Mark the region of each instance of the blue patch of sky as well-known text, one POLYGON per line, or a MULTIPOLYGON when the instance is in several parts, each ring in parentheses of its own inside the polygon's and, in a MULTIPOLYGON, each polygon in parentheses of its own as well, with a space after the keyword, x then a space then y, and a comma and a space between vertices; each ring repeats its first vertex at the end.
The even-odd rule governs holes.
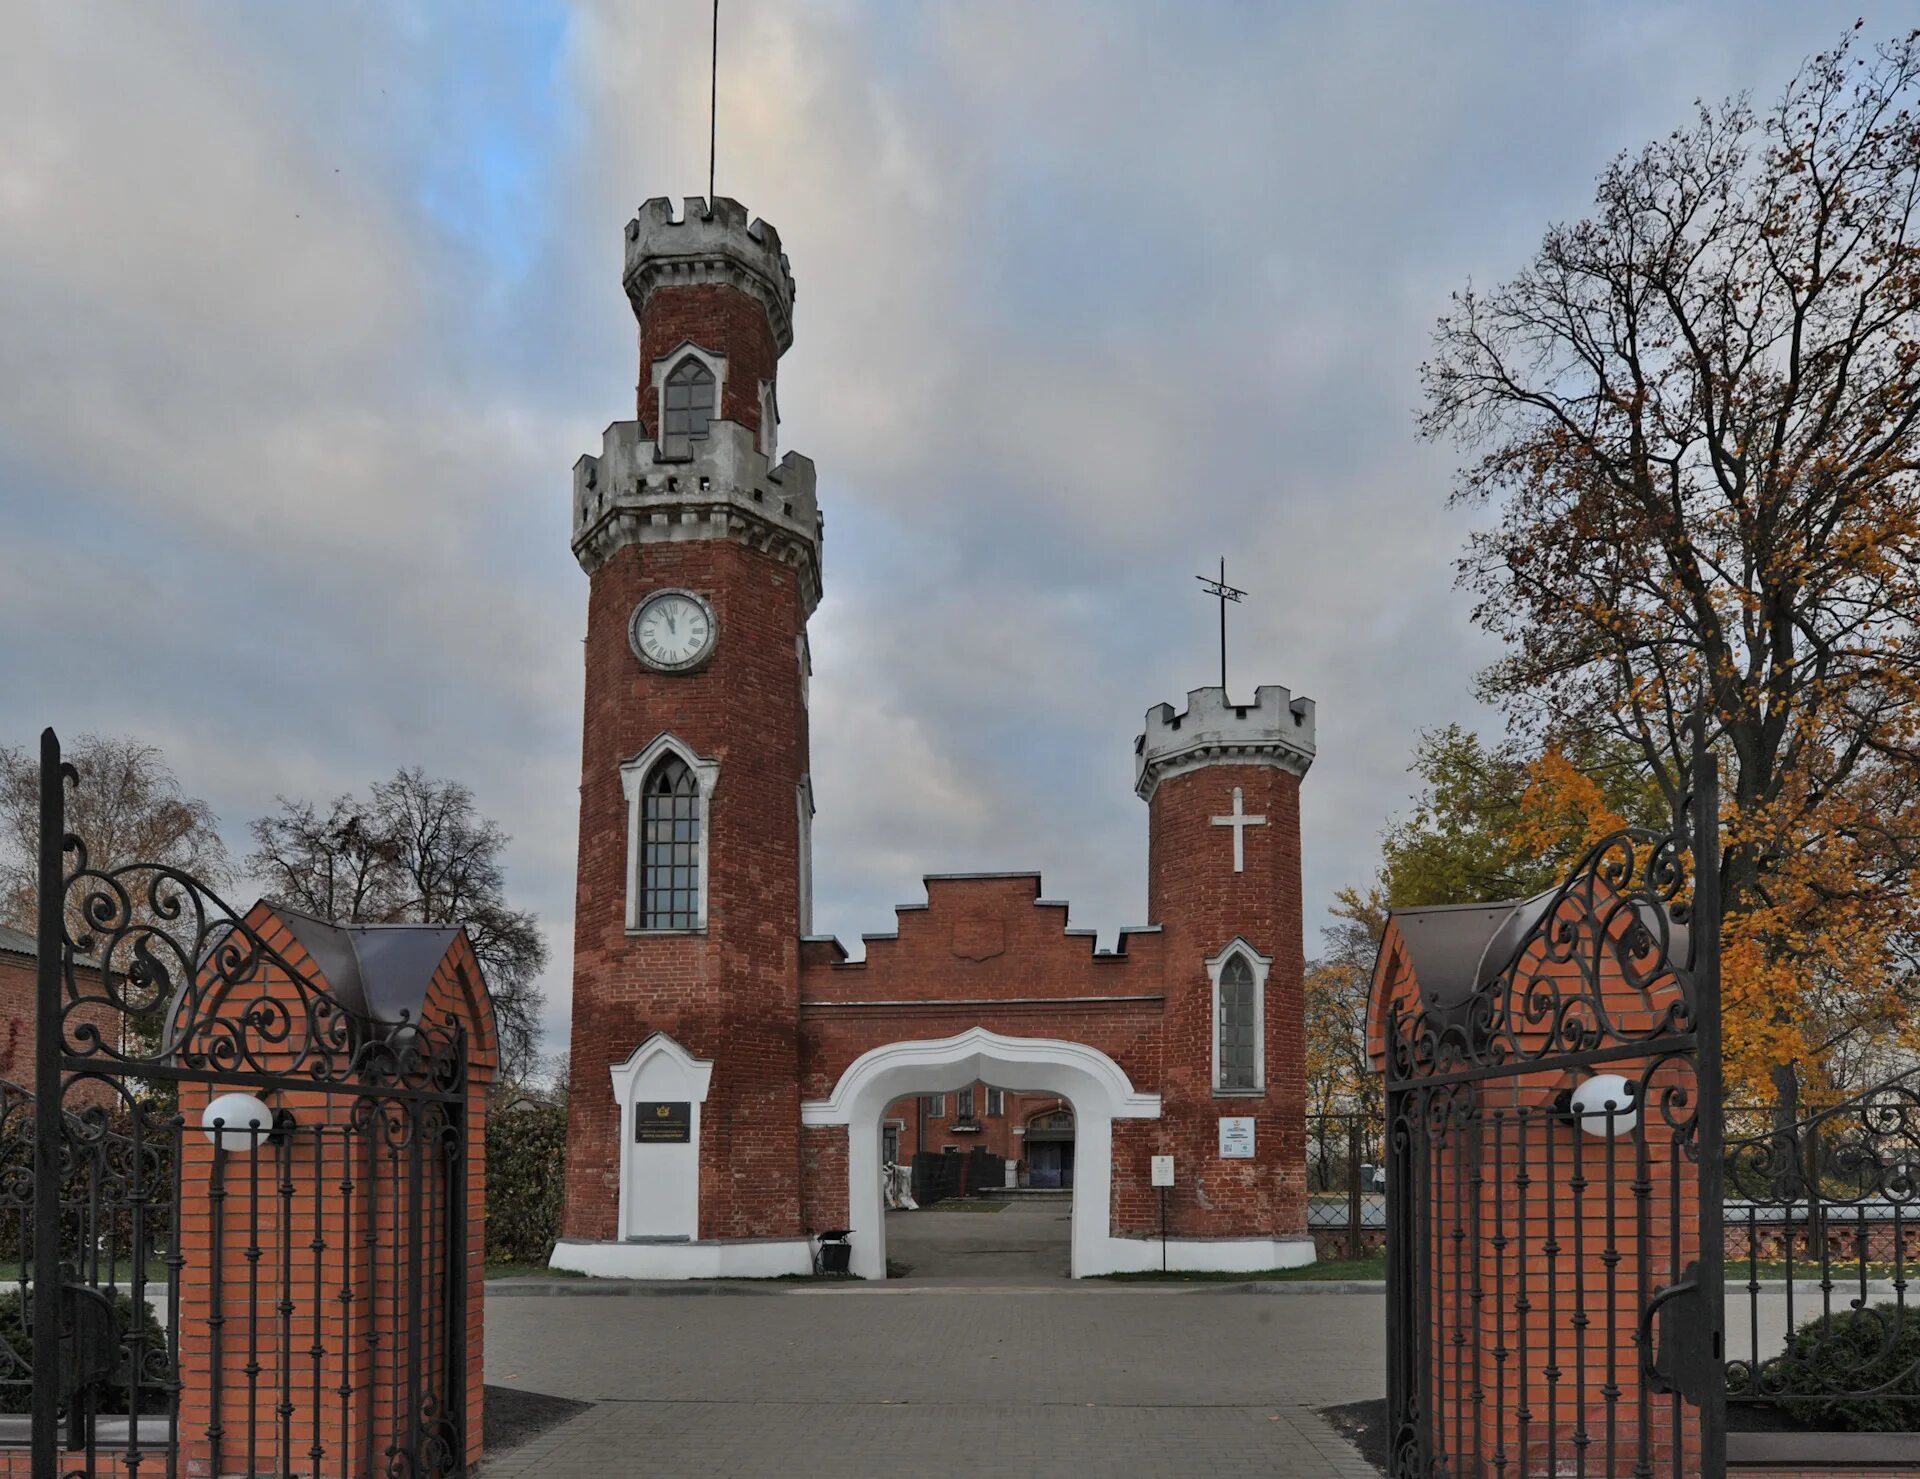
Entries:
POLYGON ((550 164, 571 135, 561 67, 570 18, 565 7, 556 3, 535 3, 486 11, 484 20, 449 33, 454 42, 435 87, 440 126, 425 143, 415 197, 422 213, 456 242, 484 257, 496 276, 509 284, 523 277, 537 259, 547 217, 538 206, 550 164))

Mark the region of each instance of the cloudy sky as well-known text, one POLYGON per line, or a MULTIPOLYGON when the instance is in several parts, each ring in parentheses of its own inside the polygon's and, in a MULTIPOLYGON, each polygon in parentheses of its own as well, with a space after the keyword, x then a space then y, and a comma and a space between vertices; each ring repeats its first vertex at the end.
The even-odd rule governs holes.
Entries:
MULTIPOLYGON (((828 525, 826 597, 812 625, 818 924, 856 948, 931 871, 1032 868, 1104 939, 1144 914, 1145 809, 1131 794, 1131 742, 1146 707, 1214 679, 1214 613, 1191 577, 1225 555, 1248 600, 1233 613, 1234 685, 1278 682, 1318 700, 1319 758, 1304 791, 1308 950, 1336 887, 1368 876, 1382 825, 1406 803, 1416 733, 1453 720, 1489 726, 1470 681, 1489 655, 1450 569, 1472 516, 1445 506, 1454 450, 1416 440, 1417 364, 1450 289, 1510 273, 1550 221, 1579 215, 1607 158, 1686 121, 1694 97, 1777 92, 1802 56, 1839 38, 1859 4, 1319 5, 724 0, 718 186, 779 226, 799 281, 795 344, 782 369, 783 443, 817 459, 828 525)), ((707 0, 489 4, 23 4, 9 5, 0 94, 0 743, 28 744, 41 725, 141 735, 220 813, 235 850, 276 793, 322 799, 413 764, 466 781, 511 833, 510 892, 548 927, 550 1046, 565 1043, 586 580, 568 552, 570 464, 632 407, 634 325, 619 284, 621 227, 642 197, 700 193, 707 169, 707 0)), ((1866 29, 1888 34, 1905 8, 1880 5, 1866 29)))

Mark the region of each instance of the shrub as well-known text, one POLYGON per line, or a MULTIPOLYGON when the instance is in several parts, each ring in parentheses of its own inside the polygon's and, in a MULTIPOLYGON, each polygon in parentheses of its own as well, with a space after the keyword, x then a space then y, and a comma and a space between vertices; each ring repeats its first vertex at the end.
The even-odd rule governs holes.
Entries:
POLYGON ((1920 1309, 1886 1303, 1835 1313, 1831 1318, 1812 1321, 1793 1332, 1767 1387, 1778 1392, 1783 1411, 1810 1428, 1868 1431, 1910 1431, 1920 1426, 1920 1309))
MULTIPOLYGON (((31 1411, 32 1382, 19 1378, 28 1370, 31 1359, 31 1339, 22 1292, 17 1288, 0 1292, 0 1412, 17 1414, 31 1411), (8 1356, 19 1358, 18 1370, 8 1356)), ((143 1301, 139 1307, 144 1372, 139 1411, 158 1414, 167 1410, 167 1385, 173 1378, 166 1337, 151 1307, 143 1301)), ((128 1402, 127 1335, 135 1314, 134 1300, 123 1290, 111 1294, 119 1355, 112 1377, 99 1389, 97 1410, 104 1414, 125 1414, 128 1402)))
POLYGON ((487 1261, 498 1263, 546 1263, 557 1239, 564 1196, 564 1167, 566 1111, 563 1106, 521 1106, 490 1116, 487 1132, 487 1261))

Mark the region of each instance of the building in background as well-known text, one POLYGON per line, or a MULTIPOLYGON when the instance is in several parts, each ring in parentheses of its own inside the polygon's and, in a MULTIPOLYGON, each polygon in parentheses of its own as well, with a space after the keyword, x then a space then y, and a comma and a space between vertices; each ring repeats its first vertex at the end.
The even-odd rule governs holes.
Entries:
POLYGON ((1030 1169, 1073 1181, 1072 1272, 1082 1276, 1140 1267, 1260 1269, 1311 1261, 1304 1174, 1299 789, 1315 753, 1313 703, 1270 685, 1237 702, 1218 686, 1151 708, 1134 746, 1137 795, 1148 805, 1148 920, 1103 949, 1029 873, 932 875, 889 933, 865 937, 864 960, 813 932, 808 621, 821 598, 824 528, 811 461, 779 444, 778 362, 792 342, 795 283, 777 232, 731 200, 648 201, 626 228, 624 286, 638 323, 638 406, 574 466, 571 548, 589 577, 565 1217, 554 1264, 594 1274, 665 1277, 804 1272, 819 1230, 852 1227, 854 1272, 884 1276, 882 1172, 890 1120, 959 1147, 995 1133, 977 1097, 975 1131, 944 1110, 927 1125, 892 1108, 915 1094, 984 1096, 987 1086, 1038 1097, 1045 1111, 1005 1125, 1030 1169), (1173 1166, 1163 1253, 1156 1159, 1173 1166))

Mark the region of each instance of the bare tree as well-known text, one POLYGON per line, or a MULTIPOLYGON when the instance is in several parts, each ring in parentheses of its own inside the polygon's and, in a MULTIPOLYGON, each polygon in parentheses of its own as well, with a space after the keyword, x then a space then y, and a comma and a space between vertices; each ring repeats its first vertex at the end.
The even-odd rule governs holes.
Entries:
POLYGON ((1479 598, 1475 618, 1509 649, 1482 681, 1521 729, 1627 743, 1674 803, 1686 787, 1686 719, 1703 689, 1728 781, 1727 903, 1746 931, 1737 982, 1756 997, 1741 1030, 1775 1060, 1774 1086, 1790 1101, 1796 1062, 1815 1062, 1825 1026, 1801 1027, 1835 983, 1885 973, 1862 1022, 1911 1021, 1900 984, 1914 931, 1910 868, 1920 857, 1920 484, 1920 31, 1859 56, 1852 38, 1807 62, 1770 111, 1732 100, 1603 172, 1592 218, 1550 228, 1530 266, 1491 293, 1462 292, 1436 330, 1422 429, 1478 447, 1454 498, 1499 510, 1496 525, 1473 536, 1460 572, 1479 598))
MULTIPOLYGON (((139 861, 177 868, 218 889, 231 880, 228 858, 212 809, 203 799, 187 796, 158 748, 132 737, 83 734, 65 747, 65 757, 77 769, 81 783, 67 792, 67 829, 85 839, 92 867, 109 869, 139 861)), ((39 755, 18 747, 0 747, 0 919, 30 933, 35 926, 39 824, 39 755)), ((69 922, 76 939, 82 931, 78 919, 69 922)))
POLYGON ((310 803, 277 797, 279 810, 250 824, 255 847, 246 864, 264 883, 270 900, 342 924, 418 922, 464 924, 485 971, 499 1031, 502 1081, 522 1081, 538 1064, 539 1019, 545 998, 537 982, 548 956, 536 915, 507 905, 502 855, 510 839, 496 823, 478 815, 470 789, 457 782, 431 778, 416 766, 374 785, 368 798, 338 797, 323 811, 310 803))

